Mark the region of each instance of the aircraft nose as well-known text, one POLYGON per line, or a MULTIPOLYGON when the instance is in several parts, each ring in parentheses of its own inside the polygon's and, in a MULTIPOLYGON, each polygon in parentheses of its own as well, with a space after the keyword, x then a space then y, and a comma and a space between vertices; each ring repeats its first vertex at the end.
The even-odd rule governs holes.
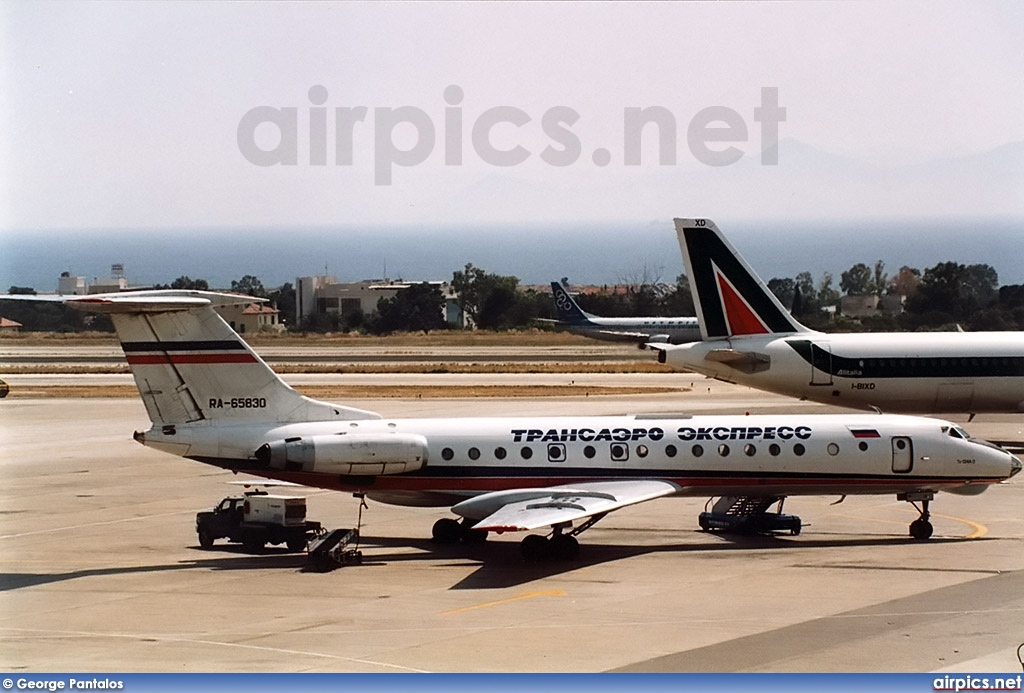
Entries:
POLYGON ((1008 478, 1011 478, 1017 474, 1022 471, 1022 462, 1016 456, 1010 455, 1011 463, 1011 468, 1010 473, 1008 478))

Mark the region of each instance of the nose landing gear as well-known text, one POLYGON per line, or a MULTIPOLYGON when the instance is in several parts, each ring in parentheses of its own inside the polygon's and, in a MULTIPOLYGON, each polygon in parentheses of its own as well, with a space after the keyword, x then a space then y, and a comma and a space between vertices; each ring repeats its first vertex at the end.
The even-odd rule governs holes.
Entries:
POLYGON ((927 540, 933 535, 933 527, 930 521, 929 503, 934 497, 934 493, 930 492, 914 492, 912 493, 897 494, 897 499, 909 502, 918 510, 920 517, 909 525, 909 533, 911 537, 917 540, 927 540), (921 502, 920 508, 916 503, 921 502))

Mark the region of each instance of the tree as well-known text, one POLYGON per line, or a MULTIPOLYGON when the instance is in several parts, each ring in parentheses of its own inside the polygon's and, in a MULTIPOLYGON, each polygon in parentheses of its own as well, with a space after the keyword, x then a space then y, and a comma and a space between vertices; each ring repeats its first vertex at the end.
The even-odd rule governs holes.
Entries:
POLYGON ((210 287, 207 281, 203 279, 196 279, 194 280, 187 276, 181 276, 173 281, 170 286, 171 289, 191 290, 208 291, 210 287))
POLYGON ((240 280, 232 280, 231 285, 231 291, 237 293, 260 298, 267 298, 268 294, 266 290, 259 279, 252 275, 246 275, 240 280))
POLYGON ((415 284, 398 292, 394 297, 379 299, 377 306, 377 317, 372 326, 378 333, 385 334, 398 331, 425 331, 446 329, 447 325, 444 315, 445 299, 439 288, 424 282, 420 284, 415 284))
POLYGON ((518 292, 508 287, 499 285, 493 288, 487 295, 480 308, 477 326, 484 329, 499 330, 511 329, 519 325, 519 307, 518 292))
POLYGON ((782 305, 788 309, 792 309, 796 291, 796 284, 794 280, 790 278, 772 278, 767 283, 768 288, 779 300, 782 305))
POLYGON ((881 260, 877 260, 874 266, 874 273, 872 278, 873 286, 873 290, 879 298, 885 294, 888 283, 888 275, 884 271, 885 262, 881 260))
POLYGON ((688 277, 683 273, 677 276, 674 290, 665 296, 663 302, 664 310, 664 314, 668 316, 692 316, 696 313, 688 277))
POLYGON ((290 283, 285 283, 280 287, 270 292, 268 297, 270 300, 279 311, 279 318, 282 324, 290 327, 296 325, 296 298, 294 286, 290 283))
POLYGON ((828 271, 824 272, 818 286, 817 297, 818 305, 820 310, 825 307, 836 305, 840 298, 839 293, 832 287, 833 275, 828 271))
POLYGON ((916 314, 922 324, 932 327, 950 323, 962 323, 970 319, 980 310, 996 304, 998 275, 991 266, 984 264, 967 266, 953 262, 943 262, 925 270, 916 292, 907 302, 907 310, 916 314))
POLYGON ((794 304, 793 315, 799 320, 815 319, 819 311, 819 304, 817 299, 818 293, 812 276, 809 272, 805 271, 798 274, 794 279, 795 284, 794 297, 794 304), (799 294, 799 311, 797 308, 797 291, 799 294))
POLYGON ((998 289, 998 275, 995 269, 987 264, 973 264, 966 267, 966 276, 963 288, 967 299, 972 302, 978 308, 986 307, 997 299, 998 289))
POLYGON ((99 331, 112 331, 112 325, 108 316, 94 316, 88 315, 61 302, 38 302, 8 301, 0 300, 0 315, 21 324, 23 329, 27 331, 66 332, 79 332, 91 329, 99 331), (99 317, 103 320, 89 319, 99 317))
POLYGON ((519 280, 514 276, 505 276, 489 273, 467 262, 464 270, 454 272, 451 286, 457 297, 458 303, 473 324, 483 327, 487 325, 508 323, 507 313, 513 308, 517 301, 509 297, 517 295, 519 280), (490 295, 499 291, 499 295, 489 301, 490 295), (486 312, 495 314, 483 314, 486 312))
POLYGON ((841 274, 840 288, 846 295, 857 296, 865 296, 874 293, 874 289, 872 281, 872 272, 870 268, 863 263, 857 263, 841 274))
POLYGON ((896 275, 888 280, 888 293, 908 297, 914 294, 916 291, 921 279, 921 274, 920 270, 904 265, 900 269, 896 275))

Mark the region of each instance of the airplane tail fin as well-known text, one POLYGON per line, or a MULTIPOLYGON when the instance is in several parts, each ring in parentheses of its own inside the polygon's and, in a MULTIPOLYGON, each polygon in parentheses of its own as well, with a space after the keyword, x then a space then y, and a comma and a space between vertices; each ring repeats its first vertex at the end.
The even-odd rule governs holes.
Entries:
POLYGON ((784 334, 810 331, 797 322, 723 235, 710 219, 678 219, 674 221, 704 340, 756 334, 784 334))
POLYGON ((552 281, 551 284, 552 292, 559 319, 564 322, 569 323, 587 323, 592 316, 581 309, 576 302, 561 283, 552 281))
POLYGON ((151 420, 156 425, 182 424, 207 420, 238 423, 259 421, 286 422, 380 418, 374 413, 317 401, 303 396, 285 383, 239 336, 215 310, 213 306, 244 305, 263 300, 245 296, 211 292, 164 290, 95 295, 65 298, 68 304, 82 310, 110 314, 132 373, 151 420))

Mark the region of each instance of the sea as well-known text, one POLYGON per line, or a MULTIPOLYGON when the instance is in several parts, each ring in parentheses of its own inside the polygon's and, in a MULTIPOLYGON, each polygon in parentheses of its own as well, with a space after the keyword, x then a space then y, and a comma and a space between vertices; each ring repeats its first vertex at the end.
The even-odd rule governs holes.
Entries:
MULTIPOLYGON (((449 280, 468 263, 491 273, 516 276, 523 285, 543 285, 565 277, 573 284, 608 285, 642 282, 673 282, 685 270, 671 220, 527 224, 377 225, 318 227, 0 230, 0 292, 14 285, 53 293, 63 272, 92 281, 122 273, 132 287, 167 284, 182 276, 205 279, 213 288, 229 288, 232 281, 252 274, 270 290, 301 276, 330 275, 342 282, 385 279, 410 281, 449 280)), ((794 221, 733 221, 719 226, 761 278, 792 277, 807 270, 817 281, 828 271, 838 288, 840 274, 858 262, 872 267, 880 259, 891 276, 904 265, 922 270, 948 260, 963 264, 988 264, 997 270, 1000 285, 1024 283, 1024 219, 949 218, 794 221)))

